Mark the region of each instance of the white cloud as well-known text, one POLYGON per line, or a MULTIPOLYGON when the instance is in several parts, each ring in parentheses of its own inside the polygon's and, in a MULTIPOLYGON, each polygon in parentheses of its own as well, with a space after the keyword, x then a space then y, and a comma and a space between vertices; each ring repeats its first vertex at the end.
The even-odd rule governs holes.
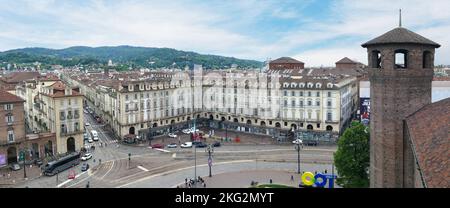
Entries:
POLYGON ((446 11, 450 6, 450 1, 444 0, 423 1, 419 0, 402 0, 393 2, 389 0, 337 0, 333 2, 331 11, 327 11, 330 18, 326 19, 320 16, 306 16, 300 11, 314 0, 303 1, 299 8, 290 6, 294 1, 279 2, 274 0, 260 1, 255 0, 239 1, 198 1, 192 0, 176 1, 145 1, 141 0, 121 1, 88 0, 80 2, 47 0, 34 1, 30 0, 15 1, 6 3, 0 0, 0 24, 2 28, 0 32, 0 51, 13 48, 38 46, 60 48, 76 45, 101 46, 106 45, 130 45, 154 47, 168 47, 205 53, 264 60, 268 57, 275 58, 282 56, 295 56, 310 66, 330 65, 345 56, 365 62, 366 53, 361 44, 397 26, 398 22, 398 9, 403 8, 403 25, 443 45, 437 52, 436 64, 450 64, 450 13, 446 11), (302 22, 296 27, 282 31, 274 30, 270 27, 261 34, 254 34, 247 30, 265 20, 264 18, 272 18, 276 20, 302 22))

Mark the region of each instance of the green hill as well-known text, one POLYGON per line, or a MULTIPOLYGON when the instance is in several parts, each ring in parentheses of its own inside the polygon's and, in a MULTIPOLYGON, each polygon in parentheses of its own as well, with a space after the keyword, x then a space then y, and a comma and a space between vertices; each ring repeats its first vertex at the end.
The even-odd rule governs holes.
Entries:
POLYGON ((245 60, 232 57, 227 57, 212 55, 206 55, 167 48, 136 47, 130 46, 102 47, 93 47, 78 46, 62 49, 32 48, 15 49, 0 53, 0 63, 30 64, 35 62, 39 62, 43 65, 52 65, 56 64, 65 66, 86 65, 105 65, 110 59, 116 64, 123 66, 142 67, 153 68, 170 67, 183 68, 188 64, 191 69, 194 64, 200 64, 207 69, 218 69, 229 68, 233 64, 237 64, 238 68, 258 68, 262 66, 262 62, 251 60, 245 60))

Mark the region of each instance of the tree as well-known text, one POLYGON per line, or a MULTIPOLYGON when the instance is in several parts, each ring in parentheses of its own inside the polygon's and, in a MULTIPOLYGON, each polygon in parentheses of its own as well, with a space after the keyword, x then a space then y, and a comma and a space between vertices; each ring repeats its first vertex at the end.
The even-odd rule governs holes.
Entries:
POLYGON ((353 121, 348 129, 346 129, 344 133, 340 138, 338 142, 338 148, 334 156, 334 161, 339 177, 336 182, 342 186, 348 188, 361 188, 369 186, 369 176, 368 172, 370 161, 369 150, 370 152, 369 139, 370 137, 368 128, 359 122, 353 121))

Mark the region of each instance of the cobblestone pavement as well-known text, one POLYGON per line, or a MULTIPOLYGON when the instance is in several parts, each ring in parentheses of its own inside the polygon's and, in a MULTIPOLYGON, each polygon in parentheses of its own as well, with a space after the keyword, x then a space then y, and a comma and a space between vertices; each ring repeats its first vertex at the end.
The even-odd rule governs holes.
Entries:
POLYGON ((41 170, 38 166, 34 165, 26 165, 26 170, 25 170, 27 178, 25 180, 24 175, 24 170, 23 165, 20 165, 21 169, 16 171, 12 171, 9 167, 5 167, 1 169, 0 170, 0 187, 9 187, 29 181, 39 178, 42 174, 41 175, 41 170))
MULTIPOLYGON (((275 183, 281 183, 289 185, 290 176, 294 174, 294 176, 297 165, 296 163, 262 162, 247 160, 243 160, 237 161, 220 162, 212 167, 212 172, 213 176, 209 179, 209 168, 206 163, 198 164, 195 172, 195 170, 193 166, 170 171, 160 174, 147 177, 119 186, 121 188, 174 188, 178 186, 184 186, 185 179, 192 179, 196 176, 201 176, 205 181, 208 188, 245 188, 249 187, 252 180, 262 183, 267 182, 268 184, 271 177, 275 183)), ((305 163, 300 165, 304 171, 320 172, 326 169, 330 170, 331 165, 323 164, 311 164, 305 163)), ((299 175, 292 184, 296 183, 295 187, 298 186, 299 175)))

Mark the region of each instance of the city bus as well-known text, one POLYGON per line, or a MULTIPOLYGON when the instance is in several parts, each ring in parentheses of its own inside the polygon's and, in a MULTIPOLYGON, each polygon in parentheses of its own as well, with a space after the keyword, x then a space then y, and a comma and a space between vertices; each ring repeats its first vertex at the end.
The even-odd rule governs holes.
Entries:
POLYGON ((49 162, 50 163, 46 164, 43 170, 44 171, 44 175, 52 176, 71 167, 78 165, 80 162, 80 154, 78 153, 72 153, 72 154, 65 156, 57 160, 49 162))

